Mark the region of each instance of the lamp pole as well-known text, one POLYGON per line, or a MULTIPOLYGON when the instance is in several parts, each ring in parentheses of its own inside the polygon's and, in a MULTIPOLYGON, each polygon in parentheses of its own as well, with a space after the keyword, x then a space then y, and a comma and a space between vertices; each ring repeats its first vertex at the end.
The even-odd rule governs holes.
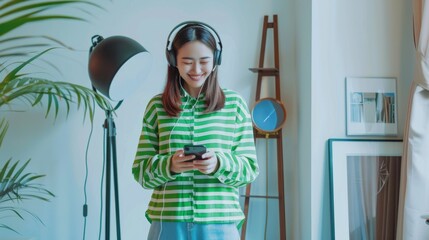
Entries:
POLYGON ((112 110, 105 110, 106 116, 105 121, 103 125, 106 136, 105 140, 106 172, 106 181, 105 188, 106 186, 105 199, 106 204, 105 209, 105 238, 106 240, 110 239, 110 226, 111 190, 112 175, 113 175, 114 193, 115 210, 116 222, 116 230, 117 240, 121 240, 120 222, 119 199, 119 192, 117 170, 116 138, 116 129, 112 114, 112 110))

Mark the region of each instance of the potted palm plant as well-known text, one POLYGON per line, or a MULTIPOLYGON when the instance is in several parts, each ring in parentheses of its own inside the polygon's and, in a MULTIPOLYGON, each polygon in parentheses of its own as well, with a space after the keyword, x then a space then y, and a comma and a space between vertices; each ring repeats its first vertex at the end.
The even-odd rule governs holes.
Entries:
MULTIPOLYGON (((75 105, 84 112, 84 120, 87 116, 92 122, 94 110, 92 106, 94 101, 100 106, 107 109, 111 108, 110 103, 103 97, 91 89, 73 83, 36 77, 31 73, 25 71, 30 64, 41 60, 46 53, 66 46, 60 41, 48 36, 38 36, 30 35, 20 36, 12 35, 13 31, 25 25, 55 20, 85 21, 85 19, 66 14, 55 14, 53 10, 74 5, 86 5, 99 8, 100 6, 88 1, 77 0, 69 1, 35 0, 31 1, 25 0, 0 0, 0 105, 0 109, 13 110, 11 103, 18 101, 26 103, 33 107, 46 107, 46 115, 52 113, 56 117, 61 107, 65 108, 68 115, 71 105, 75 105)), ((3 221, 6 215, 23 219, 28 215, 40 220, 37 216, 24 209, 17 207, 16 202, 31 200, 38 200, 47 201, 55 195, 38 182, 45 175, 27 172, 28 160, 23 163, 18 160, 10 159, 0 159, 0 227, 13 231, 18 232, 3 221)), ((6 135, 9 124, 4 116, 0 116, 0 147, 6 135)))

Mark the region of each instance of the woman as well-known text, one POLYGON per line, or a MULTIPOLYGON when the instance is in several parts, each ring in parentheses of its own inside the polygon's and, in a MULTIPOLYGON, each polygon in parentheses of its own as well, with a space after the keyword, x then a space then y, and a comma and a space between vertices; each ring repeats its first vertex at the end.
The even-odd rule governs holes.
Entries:
POLYGON ((168 36, 166 52, 168 64, 167 82, 163 93, 153 97, 147 105, 137 152, 132 171, 135 178, 144 188, 154 190, 146 215, 151 224, 148 239, 239 239, 238 229, 245 218, 239 203, 239 188, 253 181, 259 173, 254 143, 252 124, 248 108, 244 100, 234 91, 220 88, 217 77, 218 66, 221 62, 222 43, 215 30, 208 25, 201 22, 184 22, 175 27, 168 36), (207 150, 199 159, 195 159, 195 155, 185 155, 183 147, 190 144, 206 146, 207 150), (170 46, 170 36, 177 28, 178 30, 170 46))

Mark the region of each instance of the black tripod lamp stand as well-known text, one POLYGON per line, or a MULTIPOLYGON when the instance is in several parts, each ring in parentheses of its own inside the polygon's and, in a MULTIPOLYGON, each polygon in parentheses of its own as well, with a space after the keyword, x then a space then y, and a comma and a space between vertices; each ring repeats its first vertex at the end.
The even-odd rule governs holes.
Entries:
POLYGON ((111 190, 112 176, 113 178, 114 196, 116 223, 116 230, 117 240, 121 240, 119 201, 119 195, 117 169, 116 142, 116 129, 113 117, 113 113, 121 104, 124 98, 142 82, 150 68, 150 53, 136 41, 123 36, 113 36, 105 39, 98 35, 92 36, 92 45, 90 49, 88 70, 93 89, 100 92, 111 100, 117 102, 116 106, 112 109, 106 109, 101 106, 105 112, 106 118, 103 125, 105 136, 105 146, 104 150, 105 162, 105 172, 106 176, 105 185, 106 190, 105 195, 105 240, 110 239, 110 228, 111 190))

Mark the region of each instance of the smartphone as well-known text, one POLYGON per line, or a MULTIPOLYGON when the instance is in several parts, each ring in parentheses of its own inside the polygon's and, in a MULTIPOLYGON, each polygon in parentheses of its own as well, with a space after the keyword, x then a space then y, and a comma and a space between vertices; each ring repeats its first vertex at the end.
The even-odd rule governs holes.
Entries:
POLYGON ((203 145, 185 145, 184 148, 184 152, 186 156, 189 155, 193 155, 197 156, 192 160, 199 160, 203 159, 202 156, 207 150, 205 146, 203 145))

